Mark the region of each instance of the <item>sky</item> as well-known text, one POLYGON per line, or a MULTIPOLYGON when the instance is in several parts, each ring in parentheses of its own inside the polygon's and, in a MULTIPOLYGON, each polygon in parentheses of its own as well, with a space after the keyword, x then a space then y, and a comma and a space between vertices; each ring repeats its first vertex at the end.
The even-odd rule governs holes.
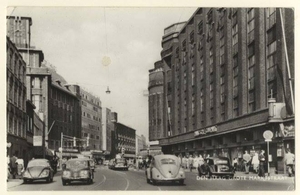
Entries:
POLYGON ((190 18, 197 8, 196 7, 172 8, 149 8, 85 7, 78 8, 74 7, 18 7, 14 8, 7 8, 7 15, 32 17, 31 36, 31 45, 39 49, 43 50, 45 58, 48 64, 55 66, 58 73, 65 78, 66 82, 77 84, 100 98, 102 103, 102 107, 108 107, 114 112, 118 112, 118 121, 135 129, 138 135, 142 134, 148 138, 148 96, 144 93, 148 91, 149 70, 153 68, 156 61, 160 60, 161 44, 163 33, 165 28, 174 23, 186 21, 190 18), (111 92, 111 94, 105 94, 108 86, 111 92), (110 59, 108 62, 102 59, 110 59))

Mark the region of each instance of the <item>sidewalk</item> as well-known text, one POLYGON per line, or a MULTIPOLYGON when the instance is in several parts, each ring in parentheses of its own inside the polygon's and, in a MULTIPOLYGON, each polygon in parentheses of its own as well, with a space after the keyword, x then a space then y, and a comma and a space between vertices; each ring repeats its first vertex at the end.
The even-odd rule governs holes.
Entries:
MULTIPOLYGON (((12 177, 10 177, 7 181, 7 189, 9 189, 20 185, 24 183, 23 182, 22 176, 16 176, 16 179, 12 179, 12 177)), ((57 172, 54 176, 54 177, 59 176, 61 176, 62 172, 61 170, 57 170, 57 172)))
POLYGON ((9 189, 20 185, 24 182, 23 181, 20 177, 20 179, 8 179, 7 182, 7 189, 9 189))

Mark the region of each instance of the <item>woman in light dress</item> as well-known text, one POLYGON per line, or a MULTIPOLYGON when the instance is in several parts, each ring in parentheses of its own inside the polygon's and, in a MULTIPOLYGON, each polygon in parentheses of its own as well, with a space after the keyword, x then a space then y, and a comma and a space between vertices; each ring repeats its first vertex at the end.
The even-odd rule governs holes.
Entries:
POLYGON ((256 151, 254 155, 252 158, 252 164, 253 170, 256 174, 258 171, 259 165, 259 161, 258 154, 256 151))

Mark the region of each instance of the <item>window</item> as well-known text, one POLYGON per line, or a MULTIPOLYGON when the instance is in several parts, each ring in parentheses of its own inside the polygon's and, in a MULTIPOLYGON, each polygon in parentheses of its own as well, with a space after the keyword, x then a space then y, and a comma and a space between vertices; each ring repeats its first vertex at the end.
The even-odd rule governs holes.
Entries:
POLYGON ((233 117, 239 116, 238 115, 238 97, 235 97, 233 101, 233 117))
POLYGON ((201 88, 200 93, 200 111, 203 112, 204 110, 204 101, 203 88, 201 88))
POLYGON ((210 108, 213 108, 213 104, 214 102, 213 101, 214 95, 213 91, 214 93, 213 83, 214 82, 210 83, 210 108))
POLYGON ((186 51, 186 40, 183 40, 182 43, 182 51, 186 51))
POLYGON ((194 43, 194 31, 191 31, 189 39, 190 39, 190 43, 194 43))
POLYGON ((203 33, 203 21, 200 21, 198 24, 198 32, 201 36, 203 33))

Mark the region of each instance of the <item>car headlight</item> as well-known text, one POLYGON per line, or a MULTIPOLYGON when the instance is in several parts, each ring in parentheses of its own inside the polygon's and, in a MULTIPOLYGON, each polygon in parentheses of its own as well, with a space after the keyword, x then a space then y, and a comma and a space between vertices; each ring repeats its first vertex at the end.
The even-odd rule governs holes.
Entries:
POLYGON ((83 177, 87 177, 89 173, 87 170, 82 170, 84 171, 80 171, 80 176, 83 177))
POLYGON ((40 177, 47 177, 49 174, 49 170, 43 170, 41 174, 40 173, 40 177))
POLYGON ((28 171, 26 171, 23 173, 23 177, 27 177, 27 178, 31 177, 28 171))
POLYGON ((70 177, 71 173, 70 171, 63 171, 63 177, 70 177))

